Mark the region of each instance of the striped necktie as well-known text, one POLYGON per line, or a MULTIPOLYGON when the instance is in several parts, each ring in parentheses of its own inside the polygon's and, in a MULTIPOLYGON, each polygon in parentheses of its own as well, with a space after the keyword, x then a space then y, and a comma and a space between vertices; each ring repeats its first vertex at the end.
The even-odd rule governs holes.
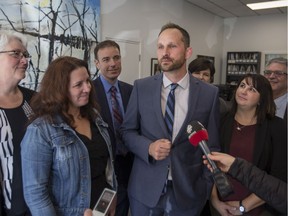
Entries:
POLYGON ((121 112, 119 103, 117 99, 116 94, 117 90, 115 86, 112 86, 110 89, 111 97, 112 111, 113 115, 114 125, 115 130, 119 129, 119 128, 123 121, 123 118, 121 112))
POLYGON ((172 83, 170 86, 170 91, 167 100, 165 114, 164 119, 169 133, 172 139, 173 129, 174 118, 175 100, 175 96, 174 92, 176 88, 179 85, 176 83, 172 83))
MULTIPOLYGON (((172 141, 173 133, 174 113, 175 105, 175 90, 178 85, 177 83, 172 83, 170 86, 170 91, 168 95, 167 100, 165 112, 164 119, 171 139, 172 141)), ((163 189, 162 194, 165 194, 167 191, 167 189, 169 181, 168 179, 169 171, 170 168, 168 168, 167 178, 163 189)))
POLYGON ((117 90, 115 86, 113 86, 110 88, 111 98, 112 112, 113 120, 113 124, 115 133, 116 143, 116 155, 126 155, 128 151, 126 147, 124 145, 120 135, 119 129, 123 121, 123 117, 122 115, 120 106, 118 101, 116 95, 117 90))

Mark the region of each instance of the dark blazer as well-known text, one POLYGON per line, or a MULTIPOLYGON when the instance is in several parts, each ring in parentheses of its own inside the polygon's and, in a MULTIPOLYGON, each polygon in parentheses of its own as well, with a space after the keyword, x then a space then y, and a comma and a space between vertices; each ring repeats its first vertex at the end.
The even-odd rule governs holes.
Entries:
POLYGON ((236 158, 236 159, 231 166, 228 172, 231 176, 237 179, 250 190, 280 212, 287 215, 287 183, 267 174, 265 171, 261 170, 254 165, 240 158, 236 158))
MULTIPOLYGON (((276 116, 270 120, 266 119, 262 124, 257 124, 256 128, 255 141, 253 160, 252 163, 262 170, 266 171, 267 173, 284 181, 287 182, 287 126, 283 119, 276 116)), ((221 122, 220 139, 221 147, 224 152, 228 153, 230 145, 232 133, 234 119, 233 115, 229 113, 227 116, 225 116, 221 122)), ((272 215, 281 215, 273 210, 270 206, 266 205, 265 204, 266 210, 270 211, 272 215)))
MULTIPOLYGON (((93 81, 94 88, 95 86, 96 96, 96 100, 97 102, 100 106, 100 112, 103 119, 109 126, 109 133, 114 151, 115 153, 115 137, 112 118, 105 92, 104 87, 101 81, 100 76, 93 81)), ((119 87, 123 105, 124 109, 124 113, 126 112, 127 106, 133 87, 133 86, 127 83, 118 80, 119 87)))
MULTIPOLYGON (((267 173, 287 182, 287 126, 282 118, 276 117, 270 120, 266 119, 262 124, 258 124, 256 127, 255 143, 253 159, 253 164, 259 168, 266 171, 267 173)), ((229 149, 231 140, 234 118, 233 114, 229 114, 224 117, 221 122, 220 139, 221 146, 223 152, 229 153, 229 149)))
POLYGON ((211 175, 206 167, 203 166, 201 148, 192 146, 189 142, 186 130, 187 125, 193 120, 197 120, 201 122, 209 132, 209 140, 208 144, 212 150, 219 150, 219 144, 218 140, 219 136, 219 106, 218 91, 217 87, 204 83, 189 75, 190 88, 189 86, 188 112, 183 124, 173 143, 173 146, 169 156, 165 159, 160 161, 152 160, 148 153, 149 145, 156 140, 164 138, 168 139, 169 135, 164 120, 161 108, 161 90, 163 83, 163 74, 160 74, 135 81, 134 85, 121 131, 126 145, 135 154, 133 166, 128 187, 128 192, 130 196, 149 207, 154 207, 157 203, 161 195, 166 179, 168 170, 168 166, 172 167, 173 188, 178 206, 183 209, 195 208, 195 214, 199 214, 210 194, 212 185, 211 175))

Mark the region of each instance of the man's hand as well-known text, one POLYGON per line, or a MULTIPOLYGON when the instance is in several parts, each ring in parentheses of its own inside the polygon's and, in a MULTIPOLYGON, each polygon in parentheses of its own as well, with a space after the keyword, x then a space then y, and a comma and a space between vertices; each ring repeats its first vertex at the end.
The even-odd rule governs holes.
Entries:
POLYGON ((162 160, 166 158, 169 154, 172 146, 172 143, 167 139, 160 139, 150 144, 149 149, 149 155, 153 157, 156 160, 162 160))

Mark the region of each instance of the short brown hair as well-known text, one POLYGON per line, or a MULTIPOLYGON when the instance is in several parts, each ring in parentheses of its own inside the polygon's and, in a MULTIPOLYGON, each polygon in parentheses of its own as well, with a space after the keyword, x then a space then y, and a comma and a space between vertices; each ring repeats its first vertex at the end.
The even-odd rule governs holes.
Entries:
POLYGON ((109 47, 114 47, 118 49, 120 54, 120 46, 114 41, 110 40, 106 40, 104 41, 103 41, 97 44, 94 50, 94 56, 97 61, 98 59, 98 52, 101 48, 102 49, 109 47))
POLYGON ((209 69, 210 71, 210 82, 213 83, 214 79, 215 69, 214 65, 209 59, 200 57, 202 58, 197 58, 189 63, 188 67, 188 71, 192 74, 192 73, 201 71, 209 69))
POLYGON ((190 37, 188 32, 183 28, 176 24, 172 23, 168 23, 163 26, 162 27, 158 36, 159 37, 162 32, 168 29, 177 29, 181 32, 182 36, 182 39, 184 43, 186 49, 187 48, 190 46, 190 37))

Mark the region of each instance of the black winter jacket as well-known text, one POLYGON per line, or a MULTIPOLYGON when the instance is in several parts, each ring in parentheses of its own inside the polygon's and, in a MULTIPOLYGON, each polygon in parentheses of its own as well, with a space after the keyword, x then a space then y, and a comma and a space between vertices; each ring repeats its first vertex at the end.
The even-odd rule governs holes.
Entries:
POLYGON ((265 171, 261 170, 252 164, 240 158, 237 158, 231 166, 228 172, 230 175, 238 180, 252 192, 254 193, 262 199, 266 201, 266 203, 285 215, 287 215, 287 183, 273 176, 267 174, 265 171))

